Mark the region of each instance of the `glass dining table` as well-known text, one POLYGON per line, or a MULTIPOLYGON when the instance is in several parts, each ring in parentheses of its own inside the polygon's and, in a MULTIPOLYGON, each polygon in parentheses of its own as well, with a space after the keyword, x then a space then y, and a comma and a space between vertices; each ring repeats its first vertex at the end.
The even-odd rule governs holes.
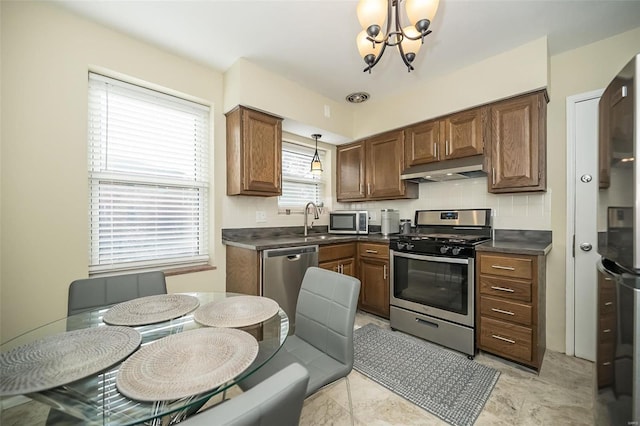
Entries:
MULTIPOLYGON (((258 349, 256 357, 249 367, 224 383, 206 391, 175 400, 151 401, 141 401, 130 398, 121 393, 116 386, 116 378, 121 367, 126 358, 106 369, 70 383, 50 389, 22 394, 28 398, 45 404, 61 412, 78 420, 79 424, 128 425, 144 423, 150 425, 163 425, 177 423, 210 399, 237 384, 266 364, 281 347, 289 333, 289 320, 283 309, 279 308, 277 313, 270 318, 257 324, 240 328, 253 336, 258 341, 258 349)), ((52 336, 71 331, 106 326, 103 317, 110 307, 106 307, 84 312, 55 321, 32 330, 2 344, 0 350, 4 354, 12 350, 52 336)), ((138 351, 158 340, 173 335, 205 327, 194 319, 194 311, 174 319, 152 324, 132 327, 141 334, 141 343, 138 351)), ((236 293, 214 292, 200 292, 196 293, 183 293, 197 298, 200 306, 232 297, 245 296, 236 293)))

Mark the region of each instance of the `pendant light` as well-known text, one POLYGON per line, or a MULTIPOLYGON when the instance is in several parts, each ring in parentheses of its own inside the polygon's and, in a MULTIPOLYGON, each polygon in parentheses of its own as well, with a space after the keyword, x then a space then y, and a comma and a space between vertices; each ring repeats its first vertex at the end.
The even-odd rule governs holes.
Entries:
POLYGON ((318 149, 318 139, 323 135, 317 134, 313 134, 311 135, 315 140, 315 151, 311 164, 310 172, 314 175, 320 175, 323 171, 321 162, 319 158, 318 149))

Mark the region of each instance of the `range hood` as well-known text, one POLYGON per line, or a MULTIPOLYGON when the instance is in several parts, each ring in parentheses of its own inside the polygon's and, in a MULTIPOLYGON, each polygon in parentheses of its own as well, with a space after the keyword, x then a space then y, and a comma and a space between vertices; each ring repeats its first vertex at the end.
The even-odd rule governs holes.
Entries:
POLYGON ((476 156, 441 161, 410 167, 404 170, 400 179, 419 182, 436 182, 487 176, 483 169, 484 155, 474 155, 476 156))

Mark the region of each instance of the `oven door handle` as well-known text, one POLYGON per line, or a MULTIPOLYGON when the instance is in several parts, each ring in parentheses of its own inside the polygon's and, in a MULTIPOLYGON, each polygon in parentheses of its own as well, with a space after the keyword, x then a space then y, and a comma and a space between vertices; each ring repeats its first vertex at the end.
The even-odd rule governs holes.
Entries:
POLYGON ((469 264, 469 258, 458 258, 440 257, 401 252, 390 250, 390 254, 391 258, 395 257, 399 257, 417 260, 428 261, 443 263, 465 264, 469 264))

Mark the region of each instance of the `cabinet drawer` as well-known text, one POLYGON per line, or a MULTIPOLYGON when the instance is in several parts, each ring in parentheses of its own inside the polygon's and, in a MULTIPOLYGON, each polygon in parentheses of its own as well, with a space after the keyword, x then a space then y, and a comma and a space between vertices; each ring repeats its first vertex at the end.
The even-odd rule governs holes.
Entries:
POLYGON ((599 364, 597 367, 597 383, 599 388, 610 386, 613 382, 613 365, 609 364, 605 365, 599 364))
POLYGON ((359 245, 359 257, 369 257, 388 260, 389 258, 389 246, 384 244, 366 243, 360 241, 359 245))
POLYGON ((614 316, 616 311, 616 292, 615 285, 608 285, 608 281, 606 285, 601 285, 599 288, 598 302, 599 308, 599 312, 601 316, 614 316))
POLYGON ((529 257, 510 257, 503 255, 499 255, 480 254, 480 269, 481 273, 503 276, 512 278, 531 279, 533 278, 533 267, 534 259, 529 257))
POLYGON ((617 324, 616 319, 613 315, 608 315, 604 316, 601 316, 598 321, 598 343, 613 343, 616 332, 616 328, 617 324))
POLYGON ((530 305, 511 301, 509 301, 485 296, 481 296, 481 315, 524 325, 532 325, 532 309, 530 305))
POLYGON ((355 257, 356 253, 356 243, 340 243, 342 244, 321 245, 319 249, 319 262, 326 262, 328 261, 346 258, 351 258, 355 257))
POLYGON ((532 328, 525 327, 481 316, 481 325, 480 346, 489 351, 494 351, 499 354, 512 359, 523 361, 530 363, 532 360, 532 328))
POLYGON ((527 302, 531 302, 532 287, 531 282, 525 281, 511 280, 495 277, 480 275, 480 293, 485 295, 496 296, 502 298, 527 302))

